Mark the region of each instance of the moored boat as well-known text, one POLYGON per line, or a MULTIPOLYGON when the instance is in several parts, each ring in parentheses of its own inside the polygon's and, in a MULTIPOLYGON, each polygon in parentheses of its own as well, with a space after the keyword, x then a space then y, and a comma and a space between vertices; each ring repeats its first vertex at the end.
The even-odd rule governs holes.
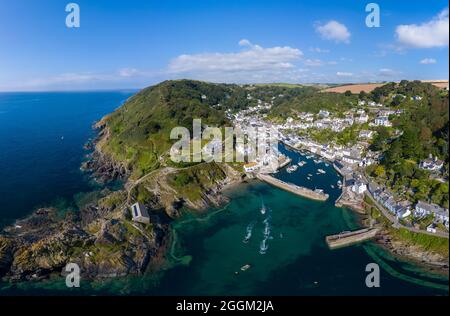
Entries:
POLYGON ((289 167, 285 170, 289 173, 295 172, 298 168, 298 167, 297 165, 293 165, 289 167))
POLYGON ((251 268, 251 265, 249 264, 247 264, 243 266, 239 269, 244 272, 251 268))

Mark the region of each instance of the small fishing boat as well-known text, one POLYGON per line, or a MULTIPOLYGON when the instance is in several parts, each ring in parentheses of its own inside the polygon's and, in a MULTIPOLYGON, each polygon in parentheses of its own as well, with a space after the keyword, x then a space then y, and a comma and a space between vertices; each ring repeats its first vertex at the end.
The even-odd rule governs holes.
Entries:
POLYGON ((244 272, 251 268, 251 265, 249 264, 247 264, 243 266, 239 269, 244 272))
POLYGON ((299 161, 298 164, 299 167, 302 167, 307 164, 306 163, 305 161, 299 161))
POLYGON ((336 187, 334 185, 330 185, 332 186, 330 187, 334 189, 336 187))
POLYGON ((312 177, 313 175, 312 174, 308 174, 308 177, 312 177))
POLYGON ((297 165, 293 165, 289 167, 285 170, 289 173, 295 172, 298 168, 298 167, 297 165))
POLYGON ((311 177, 307 177, 308 180, 311 180, 311 177))
POLYGON ((266 254, 268 247, 267 239, 263 239, 260 245, 260 254, 266 254))
POLYGON ((317 169, 318 173, 323 174, 327 173, 322 169, 318 169, 318 171, 317 169))
POLYGON ((318 164, 322 161, 318 160, 315 159, 313 160, 315 164, 318 164))
POLYGON ((267 209, 263 201, 262 206, 260 210, 261 214, 264 215, 266 213, 267 209))

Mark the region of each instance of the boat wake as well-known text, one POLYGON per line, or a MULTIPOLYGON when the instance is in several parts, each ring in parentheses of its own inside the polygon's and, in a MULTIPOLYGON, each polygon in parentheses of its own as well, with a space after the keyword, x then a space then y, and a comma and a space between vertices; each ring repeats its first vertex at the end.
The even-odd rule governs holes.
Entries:
POLYGON ((252 234, 253 228, 256 223, 254 220, 253 222, 252 222, 248 225, 246 229, 246 233, 245 237, 243 241, 244 243, 248 243, 250 240, 252 236, 252 234))
POLYGON ((268 241, 274 238, 271 235, 271 227, 270 223, 271 219, 270 215, 263 221, 264 225, 263 234, 263 239, 260 244, 260 251, 259 251, 262 255, 266 254, 269 247, 268 241))

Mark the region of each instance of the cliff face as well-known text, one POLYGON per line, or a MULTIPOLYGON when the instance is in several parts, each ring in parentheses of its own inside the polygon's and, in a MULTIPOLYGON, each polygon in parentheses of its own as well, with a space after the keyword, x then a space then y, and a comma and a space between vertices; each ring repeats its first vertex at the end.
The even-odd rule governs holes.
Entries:
POLYGON ((89 278, 111 277, 143 273, 150 262, 164 246, 167 226, 160 224, 153 224, 148 226, 131 222, 128 218, 128 213, 119 208, 104 209, 99 212, 99 206, 91 205, 81 211, 78 217, 70 216, 60 219, 55 209, 41 209, 26 219, 17 222, 15 226, 7 228, 0 238, 0 276, 12 281, 37 280, 48 277, 51 273, 63 273, 64 267, 69 263, 77 263, 80 267, 82 277, 89 278))

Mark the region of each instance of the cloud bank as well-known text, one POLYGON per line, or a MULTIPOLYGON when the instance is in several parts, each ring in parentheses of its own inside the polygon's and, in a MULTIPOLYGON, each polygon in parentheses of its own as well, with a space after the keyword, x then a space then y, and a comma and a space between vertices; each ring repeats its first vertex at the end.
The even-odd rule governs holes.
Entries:
POLYGON ((399 43, 407 47, 416 48, 425 48, 448 47, 449 43, 449 10, 446 8, 430 21, 417 25, 418 24, 400 25, 396 27, 396 36, 399 43))

